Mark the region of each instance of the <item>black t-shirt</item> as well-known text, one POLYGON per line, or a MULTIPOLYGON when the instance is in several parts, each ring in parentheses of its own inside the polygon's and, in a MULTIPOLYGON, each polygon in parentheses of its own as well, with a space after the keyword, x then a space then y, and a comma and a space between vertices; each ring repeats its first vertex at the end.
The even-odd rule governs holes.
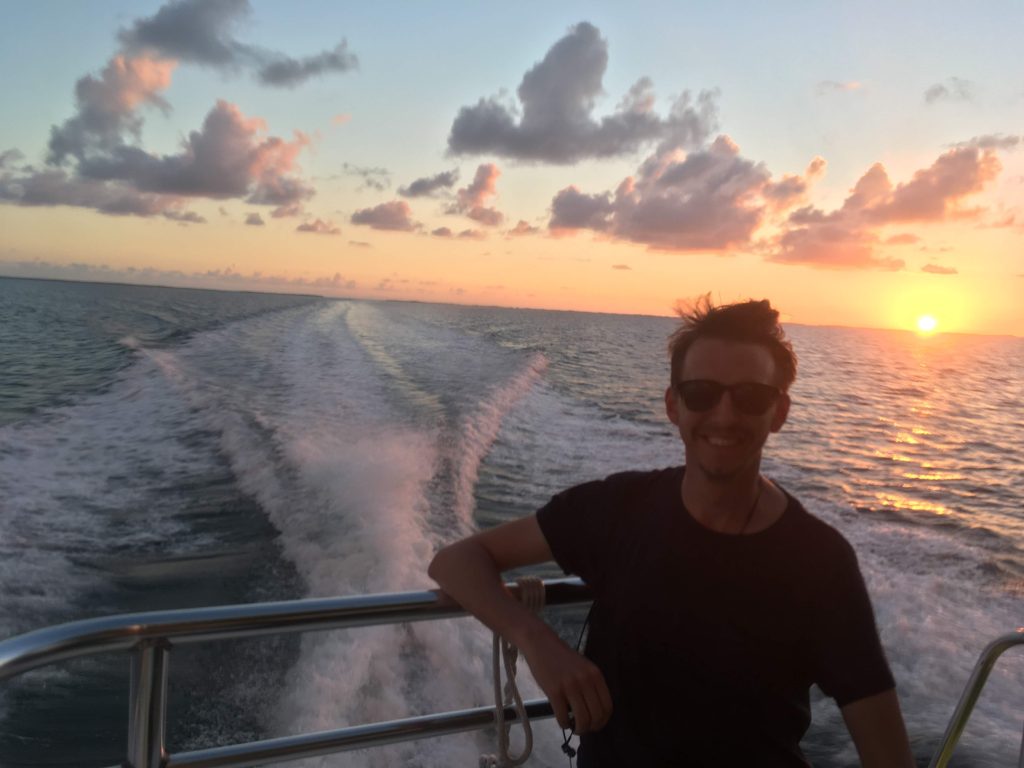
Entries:
POLYGON ((679 492, 685 467, 625 473, 563 491, 538 512, 539 525, 560 567, 583 578, 596 595, 585 654, 603 671, 613 698, 613 715, 604 730, 582 738, 579 766, 807 766, 798 744, 810 722, 809 686, 815 684, 842 705, 892 688, 894 683, 879 641, 871 606, 853 549, 836 530, 809 514, 793 496, 780 519, 763 531, 745 535, 720 534, 699 524, 684 507, 679 492))

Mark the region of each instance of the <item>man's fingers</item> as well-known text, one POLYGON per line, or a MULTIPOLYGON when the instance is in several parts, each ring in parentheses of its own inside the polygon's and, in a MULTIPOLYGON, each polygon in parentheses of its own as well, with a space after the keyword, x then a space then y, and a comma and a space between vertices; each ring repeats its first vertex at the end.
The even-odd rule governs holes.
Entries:
POLYGON ((549 696, 549 702, 555 715, 556 720, 560 727, 564 729, 568 729, 572 728, 569 716, 569 709, 567 701, 564 696, 558 695, 549 696))
POLYGON ((591 730, 591 726, 592 718, 587 703, 583 694, 579 688, 576 688, 569 693, 569 703, 574 719, 574 729, 576 733, 585 733, 591 730))

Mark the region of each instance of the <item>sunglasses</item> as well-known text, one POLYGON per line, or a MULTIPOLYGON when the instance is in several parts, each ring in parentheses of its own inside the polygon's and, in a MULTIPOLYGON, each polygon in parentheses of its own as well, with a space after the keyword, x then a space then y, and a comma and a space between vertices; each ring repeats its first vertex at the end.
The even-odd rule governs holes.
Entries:
POLYGON ((744 382, 728 385, 716 381, 699 379, 677 382, 675 386, 687 409, 694 412, 703 412, 711 409, 719 402, 724 392, 728 391, 733 404, 738 411, 747 415, 763 415, 778 399, 782 393, 780 389, 772 385, 755 382, 744 382))

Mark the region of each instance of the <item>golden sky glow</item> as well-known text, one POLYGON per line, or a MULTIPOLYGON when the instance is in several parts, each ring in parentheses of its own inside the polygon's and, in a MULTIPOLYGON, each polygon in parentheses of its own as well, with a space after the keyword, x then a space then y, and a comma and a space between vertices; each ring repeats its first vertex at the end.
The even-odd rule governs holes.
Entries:
POLYGON ((920 318, 933 316, 937 332, 1024 333, 1024 156, 1024 87, 1005 78, 1011 31, 1024 25, 1024 9, 1011 3, 962 19, 928 18, 929 39, 909 47, 889 6, 878 4, 869 23, 829 6, 809 13, 799 2, 751 11, 750 25, 736 25, 724 11, 642 3, 629 20, 605 6, 562 6, 542 14, 468 7, 443 12, 411 6, 400 23, 384 22, 382 9, 343 10, 304 3, 255 5, 237 18, 209 19, 203 40, 182 38, 185 26, 163 29, 160 1, 72 6, 61 16, 32 5, 14 10, 0 61, 25 75, 0 85, 11 118, 0 127, 0 274, 644 314, 670 314, 677 300, 709 292, 721 300, 768 296, 791 322, 923 330, 920 318), (58 62, 41 58, 46 44, 75 37, 58 62), (659 28, 688 30, 687 45, 642 23, 657 16, 659 28), (773 39, 771 78, 763 68, 765 39, 773 39), (496 24, 504 30, 498 38, 477 33, 496 24), (233 61, 240 49, 259 52, 233 61))

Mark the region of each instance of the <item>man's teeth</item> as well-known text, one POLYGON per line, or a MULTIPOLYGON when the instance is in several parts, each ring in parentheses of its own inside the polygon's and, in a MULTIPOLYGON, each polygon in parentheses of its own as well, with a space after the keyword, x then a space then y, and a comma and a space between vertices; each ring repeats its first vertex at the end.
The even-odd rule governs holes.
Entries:
POLYGON ((713 436, 709 435, 706 438, 709 443, 715 446, 719 446, 724 447, 736 445, 739 441, 738 438, 732 437, 713 436))

